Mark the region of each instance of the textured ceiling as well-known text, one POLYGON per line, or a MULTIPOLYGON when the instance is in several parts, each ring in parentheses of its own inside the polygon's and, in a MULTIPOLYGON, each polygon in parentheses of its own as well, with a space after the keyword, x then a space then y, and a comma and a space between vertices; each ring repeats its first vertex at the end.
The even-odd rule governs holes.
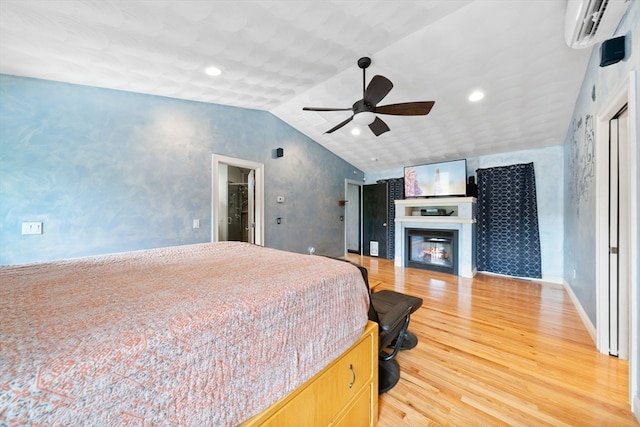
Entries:
POLYGON ((160 1, 0 0, 0 73, 54 80, 269 111, 363 171, 373 172, 426 162, 456 159, 563 143, 591 50, 569 49, 563 41, 563 24, 566 1, 560 0, 292 1, 160 1), (352 123, 331 134, 322 133, 350 116, 351 112, 302 112, 303 106, 348 108, 362 96, 362 73, 355 62, 364 55, 374 60, 367 72, 367 81, 375 74, 385 75, 395 86, 380 105, 413 101, 436 101, 430 115, 417 117, 381 116, 392 130, 376 138, 366 127, 358 137, 351 134, 352 123), (473 89, 482 89, 487 97, 473 105, 466 98, 473 89), (224 74, 214 78, 203 73, 208 65, 218 65, 224 74))

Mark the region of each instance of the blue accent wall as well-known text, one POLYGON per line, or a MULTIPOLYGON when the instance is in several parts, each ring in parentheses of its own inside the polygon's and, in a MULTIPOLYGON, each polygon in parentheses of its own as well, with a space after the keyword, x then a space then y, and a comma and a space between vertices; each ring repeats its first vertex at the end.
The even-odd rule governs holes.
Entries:
POLYGON ((597 289, 595 265, 596 256, 595 239, 596 230, 595 215, 596 206, 595 185, 595 165, 599 160, 607 163, 608 159, 596 159, 595 154, 595 127, 596 117, 623 81, 628 81, 630 70, 640 71, 640 1, 632 1, 614 36, 626 35, 626 58, 617 64, 599 68, 600 56, 600 44, 594 47, 572 117, 564 145, 565 157, 565 177, 564 182, 566 195, 564 211, 565 231, 565 278, 592 323, 596 326, 596 299, 597 289))
POLYGON ((344 254, 344 208, 337 205, 344 197, 345 179, 363 179, 363 173, 268 112, 5 75, 0 75, 0 264, 16 264, 98 254, 211 241, 211 217, 212 153, 265 163, 265 246, 304 253, 310 245, 316 246, 316 253, 340 256, 344 254), (27 221, 43 222, 43 235, 21 235, 21 223, 27 221), (284 148, 285 157, 276 159, 272 152, 278 147, 284 148), (286 204, 277 205, 275 195, 286 196, 286 204), (192 219, 200 219, 200 229, 192 229, 192 219), (276 225, 275 217, 283 217, 282 225, 276 225))

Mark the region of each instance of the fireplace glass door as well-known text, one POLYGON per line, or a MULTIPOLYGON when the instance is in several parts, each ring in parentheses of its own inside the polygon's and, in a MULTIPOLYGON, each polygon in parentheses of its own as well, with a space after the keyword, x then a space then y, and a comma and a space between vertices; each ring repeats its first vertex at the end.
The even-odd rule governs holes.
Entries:
POLYGON ((407 249, 406 254, 407 258, 406 263, 407 266, 448 273, 453 274, 457 274, 457 230, 406 229, 406 235, 407 249))

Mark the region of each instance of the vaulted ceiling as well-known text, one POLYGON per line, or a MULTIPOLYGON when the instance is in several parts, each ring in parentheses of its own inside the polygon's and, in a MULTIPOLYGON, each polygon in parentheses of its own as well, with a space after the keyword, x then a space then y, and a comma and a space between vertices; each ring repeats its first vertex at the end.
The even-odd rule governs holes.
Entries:
POLYGON ((363 171, 372 172, 434 161, 449 160, 559 144, 563 142, 592 49, 570 49, 562 36, 566 1, 546 0, 302 1, 204 1, 158 0, 152 1, 4 0, 0 1, 0 73, 32 77, 269 111, 363 171), (354 122, 330 134, 323 133, 349 117, 351 112, 303 112, 304 106, 348 108, 362 97, 362 72, 356 61, 365 55, 372 59, 366 82, 377 73, 389 78, 395 86, 379 105, 413 101, 436 101, 429 116, 380 116, 391 130, 376 138, 366 126, 353 136, 354 122), (472 104, 467 98, 473 90, 483 90, 485 98, 472 104), (213 64, 223 71, 217 78, 207 75, 204 70, 213 64))

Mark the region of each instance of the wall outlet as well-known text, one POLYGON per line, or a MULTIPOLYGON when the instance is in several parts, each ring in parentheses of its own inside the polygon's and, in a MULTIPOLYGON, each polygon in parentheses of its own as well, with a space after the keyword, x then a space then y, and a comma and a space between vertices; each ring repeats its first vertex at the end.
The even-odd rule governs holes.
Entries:
POLYGON ((199 229, 200 227, 200 220, 198 219, 193 219, 192 226, 193 229, 199 229))
POLYGON ((43 223, 41 222, 23 222, 22 225, 22 235, 39 235, 43 233, 43 223))
POLYGON ((379 256, 379 242, 377 241, 370 241, 370 256, 379 256))

